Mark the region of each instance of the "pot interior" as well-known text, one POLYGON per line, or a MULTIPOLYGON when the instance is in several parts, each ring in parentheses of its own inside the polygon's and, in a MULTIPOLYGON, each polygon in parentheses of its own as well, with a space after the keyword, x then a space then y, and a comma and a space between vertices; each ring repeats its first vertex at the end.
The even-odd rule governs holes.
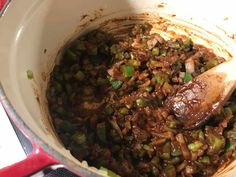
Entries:
MULTIPOLYGON (((221 2, 214 3, 214 7, 209 14, 209 4, 203 1, 198 1, 189 3, 187 0, 175 1, 164 1, 155 0, 147 2, 143 0, 138 1, 130 0, 111 1, 107 0, 99 0, 95 3, 91 0, 84 1, 76 0, 70 2, 53 0, 37 0, 33 2, 29 0, 23 2, 19 0, 14 0, 9 6, 0 21, 0 67, 0 80, 6 95, 16 111, 27 126, 44 142, 51 148, 57 152, 55 156, 61 160, 69 167, 80 173, 74 165, 81 165, 87 169, 86 163, 82 164, 75 159, 64 147, 58 138, 51 123, 47 108, 47 103, 45 97, 45 92, 50 73, 64 46, 73 39, 93 29, 98 28, 116 34, 122 34, 118 31, 128 28, 133 24, 147 21, 154 25, 155 30, 166 38, 173 37, 180 35, 188 36, 190 35, 194 42, 207 46, 213 50, 216 54, 229 59, 235 56, 235 42, 228 37, 236 30, 232 27, 236 19, 233 14, 233 5, 229 3, 221 2), (31 80, 27 79, 26 70, 31 70, 35 77, 31 80), (228 11, 218 11, 224 7, 228 11), (68 161, 62 159, 67 157, 68 161), (202 7, 202 3, 207 4, 202 7), (223 31, 220 26, 224 26, 223 31)), ((218 175, 223 175, 235 176, 236 172, 235 163, 234 162, 218 175)), ((89 171, 102 174, 93 168, 89 168, 89 171)))

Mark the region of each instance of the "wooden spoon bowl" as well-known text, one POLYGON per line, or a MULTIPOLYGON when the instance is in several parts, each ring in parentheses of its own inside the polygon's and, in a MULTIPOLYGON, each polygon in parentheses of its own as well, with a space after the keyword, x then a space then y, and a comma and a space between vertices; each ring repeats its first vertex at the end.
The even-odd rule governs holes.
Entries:
POLYGON ((184 129, 192 129, 200 126, 204 124, 213 115, 220 111, 220 110, 224 104, 229 98, 236 87, 236 59, 231 60, 223 63, 209 70, 198 76, 191 81, 185 84, 178 89, 176 93, 168 98, 165 103, 167 107, 171 109, 178 119, 180 121, 183 123, 184 129))

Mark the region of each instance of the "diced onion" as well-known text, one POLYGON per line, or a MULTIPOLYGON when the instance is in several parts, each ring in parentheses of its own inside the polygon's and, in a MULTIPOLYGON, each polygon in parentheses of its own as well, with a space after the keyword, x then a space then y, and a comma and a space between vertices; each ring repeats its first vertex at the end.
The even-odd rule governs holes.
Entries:
POLYGON ((195 72, 195 64, 193 59, 191 58, 187 59, 185 62, 185 66, 186 72, 190 73, 191 74, 195 72))

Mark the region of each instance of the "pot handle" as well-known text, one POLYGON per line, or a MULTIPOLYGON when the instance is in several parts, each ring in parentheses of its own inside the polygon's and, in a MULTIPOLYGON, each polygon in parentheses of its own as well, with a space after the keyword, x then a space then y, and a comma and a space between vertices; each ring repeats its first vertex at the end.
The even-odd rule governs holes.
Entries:
POLYGON ((6 4, 6 0, 0 0, 0 13, 1 11, 1 10, 4 6, 6 4))
MULTIPOLYGON (((9 102, 8 101, 2 88, 0 82, 0 108, 2 109, 1 113, 2 119, 5 115, 6 119, 10 118, 11 119, 13 124, 16 125, 16 130, 18 130, 21 132, 17 134, 21 134, 28 140, 27 144, 30 144, 31 148, 30 147, 30 152, 27 152, 27 150, 26 146, 22 146, 26 153, 26 158, 11 165, 1 168, 0 169, 0 177, 22 177, 29 176, 35 173, 50 165, 61 164, 47 152, 41 148, 40 144, 42 143, 38 142, 37 143, 37 139, 33 139, 34 135, 28 136, 26 130, 26 128, 22 128, 22 127, 26 126, 20 119, 9 102)), ((14 153, 17 153, 17 151, 8 155, 14 156, 14 153)), ((20 136, 17 138, 20 139, 20 136)))
MULTIPOLYGON (((34 139, 30 138, 22 131, 16 127, 15 131, 19 133, 12 135, 14 136, 18 136, 19 141, 21 139, 21 145, 22 147, 25 151, 26 155, 25 159, 22 160, 0 169, 0 177, 15 177, 15 176, 19 177, 23 177, 28 176, 39 171, 44 168, 51 165, 59 164, 59 162, 46 152, 38 145, 34 139), (25 140, 24 140, 19 137, 24 137, 25 140), (22 143, 25 142, 27 143, 22 143)), ((7 107, 4 110, 4 105, 0 95, 0 104, 1 114, 0 114, 2 119, 6 119, 10 118, 14 119, 12 114, 10 113, 9 109, 6 109, 7 107), (7 114, 6 112, 8 112, 8 116, 7 114)), ((14 156, 14 153, 18 153, 17 149, 21 147, 15 147, 17 148, 11 150, 16 150, 16 152, 12 152, 12 154, 6 153, 9 155, 14 156)), ((11 144, 9 144, 5 146, 9 146, 11 144)), ((11 134, 8 135, 12 136, 11 134)))
MULTIPOLYGON (((26 157, 24 160, 17 162, 9 166, 0 169, 0 177, 13 177, 17 176, 18 177, 22 177, 29 176, 37 172, 50 165, 60 164, 59 163, 59 162, 47 153, 41 148, 32 140, 30 140, 30 144, 31 143, 33 147, 33 151, 28 155, 26 157)), ((6 6, 7 3, 11 1, 9 0, 0 0, 0 18, 2 12, 6 6)), ((13 152, 12 152, 13 157, 15 155, 13 154, 18 152, 13 152)), ((0 105, 3 100, 0 99, 0 105)), ((1 85, 0 83, 0 87, 1 89, 1 85)), ((23 132, 22 132, 23 134, 25 133, 23 132)))
POLYGON ((37 145, 32 142, 31 142, 33 145, 33 151, 29 156, 28 154, 27 158, 21 161, 9 166, 0 169, 0 177, 13 177, 15 176, 20 177, 24 177, 29 176, 43 169, 48 166, 55 164, 58 164, 58 162, 52 157, 37 145))

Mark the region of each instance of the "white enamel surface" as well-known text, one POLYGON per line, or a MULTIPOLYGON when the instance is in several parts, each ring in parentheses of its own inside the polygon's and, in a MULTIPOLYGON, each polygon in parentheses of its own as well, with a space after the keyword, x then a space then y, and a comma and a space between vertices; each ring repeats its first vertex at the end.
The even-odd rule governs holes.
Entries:
MULTIPOLYGON (((236 32, 236 18, 234 11, 235 7, 232 1, 227 0, 221 1, 210 1, 200 0, 196 1, 182 0, 168 0, 164 1, 154 0, 121 0, 117 1, 113 0, 72 0, 68 1, 62 0, 13 0, 9 7, 0 20, 0 81, 10 101, 18 113, 24 121, 40 138, 63 156, 69 157, 73 162, 78 164, 80 163, 68 153, 57 139, 49 125, 47 117, 42 112, 35 98, 34 88, 36 88, 41 100, 43 99, 46 86, 46 82, 42 80, 41 73, 44 72, 48 73, 52 66, 54 60, 59 49, 73 36, 80 33, 82 28, 78 27, 95 17, 100 17, 89 26, 96 26, 100 22, 113 17, 119 17, 125 14, 134 14, 142 12, 151 12, 157 14, 175 14, 177 18, 197 24, 214 33, 219 34, 221 37, 227 34, 221 28, 225 30, 230 37, 236 32), (28 69, 32 70, 35 76, 33 81, 27 79, 26 72, 28 69), (90 15, 81 21, 81 16, 86 14, 90 15), (163 2, 164 8, 157 7, 163 2), (44 49, 48 50, 44 54, 44 49)), ((234 42, 227 39, 227 46, 234 56, 234 42)), ((235 176, 236 174, 231 171, 229 176, 235 176)))

